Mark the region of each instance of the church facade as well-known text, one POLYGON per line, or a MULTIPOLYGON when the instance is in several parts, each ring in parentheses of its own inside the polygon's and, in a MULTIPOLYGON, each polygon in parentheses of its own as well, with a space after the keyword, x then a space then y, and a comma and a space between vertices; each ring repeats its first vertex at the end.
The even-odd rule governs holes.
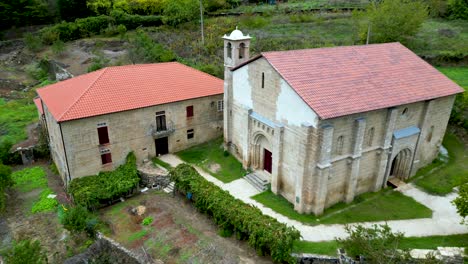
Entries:
POLYGON ((242 162, 244 167, 250 169, 270 180, 272 192, 286 198, 298 212, 320 214, 328 207, 339 202, 351 202, 356 196, 365 192, 377 191, 386 186, 388 179, 394 177, 406 179, 414 175, 418 169, 430 163, 436 158, 444 136, 455 96, 462 89, 402 45, 397 43, 287 51, 265 52, 249 58, 250 38, 236 29, 228 36, 224 36, 224 55, 225 69, 224 92, 224 138, 226 148, 242 162))

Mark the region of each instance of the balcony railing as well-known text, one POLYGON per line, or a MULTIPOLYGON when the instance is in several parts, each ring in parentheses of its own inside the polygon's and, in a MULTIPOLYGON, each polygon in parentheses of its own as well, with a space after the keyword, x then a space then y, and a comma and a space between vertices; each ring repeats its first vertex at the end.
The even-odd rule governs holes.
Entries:
POLYGON ((175 128, 173 122, 169 121, 167 122, 166 122, 165 126, 160 126, 152 124, 151 127, 151 132, 154 138, 160 138, 168 136, 171 134, 175 131, 175 128))

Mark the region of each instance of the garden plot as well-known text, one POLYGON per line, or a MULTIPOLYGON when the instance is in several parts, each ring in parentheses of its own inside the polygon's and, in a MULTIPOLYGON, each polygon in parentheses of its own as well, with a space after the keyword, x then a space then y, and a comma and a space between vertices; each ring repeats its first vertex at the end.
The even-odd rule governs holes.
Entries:
POLYGON ((271 263, 270 258, 257 256, 255 251, 248 246, 247 242, 239 242, 234 237, 224 238, 218 235, 219 230, 206 216, 197 212, 188 200, 181 196, 174 197, 161 192, 151 191, 104 209, 100 211, 101 220, 107 223, 109 228, 101 231, 107 236, 115 240, 144 258, 148 255, 154 260, 158 259, 168 263, 271 263), (138 206, 140 215, 135 210, 138 206), (144 211, 139 206, 144 206, 144 211))

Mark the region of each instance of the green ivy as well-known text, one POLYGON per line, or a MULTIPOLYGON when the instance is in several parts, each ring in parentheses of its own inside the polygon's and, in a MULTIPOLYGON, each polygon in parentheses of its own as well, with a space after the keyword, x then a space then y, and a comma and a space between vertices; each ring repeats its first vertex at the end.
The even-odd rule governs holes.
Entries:
POLYGON ((83 177, 72 180, 70 184, 69 191, 76 204, 92 209, 96 209, 105 203, 118 198, 132 191, 137 185, 140 180, 136 166, 136 158, 133 152, 127 154, 126 163, 120 166, 116 170, 109 172, 101 172, 97 175, 83 177))
POLYGON ((291 256, 292 248, 294 242, 300 239, 300 232, 293 227, 290 227, 269 216, 265 215, 257 208, 247 204, 235 198, 225 191, 205 179, 192 167, 186 164, 182 164, 171 170, 171 176, 175 183, 177 188, 184 193, 190 194, 196 208, 202 212, 212 216, 215 222, 222 230, 234 232, 238 239, 246 239, 251 246, 255 248, 259 255, 270 254, 275 262, 283 262, 296 263, 295 259, 291 256))

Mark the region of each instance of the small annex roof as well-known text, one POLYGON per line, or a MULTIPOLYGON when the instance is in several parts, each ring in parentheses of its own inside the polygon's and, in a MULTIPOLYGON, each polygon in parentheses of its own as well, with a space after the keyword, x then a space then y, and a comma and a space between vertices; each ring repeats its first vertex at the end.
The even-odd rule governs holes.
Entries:
POLYGON ((177 62, 167 62, 169 63, 146 64, 109 67, 53 84, 37 90, 40 97, 57 122, 61 122, 88 117, 135 109, 219 94, 223 94, 223 81, 220 79, 177 62))
POLYGON ((322 119, 326 119, 391 107, 461 93, 463 89, 411 51, 399 43, 387 43, 356 46, 351 46, 283 51, 265 52, 236 67, 233 71, 263 56, 272 66, 298 94, 322 119))
POLYGON ((44 114, 41 100, 39 97, 37 97, 33 99, 34 103, 35 103, 36 107, 41 115, 44 114))

